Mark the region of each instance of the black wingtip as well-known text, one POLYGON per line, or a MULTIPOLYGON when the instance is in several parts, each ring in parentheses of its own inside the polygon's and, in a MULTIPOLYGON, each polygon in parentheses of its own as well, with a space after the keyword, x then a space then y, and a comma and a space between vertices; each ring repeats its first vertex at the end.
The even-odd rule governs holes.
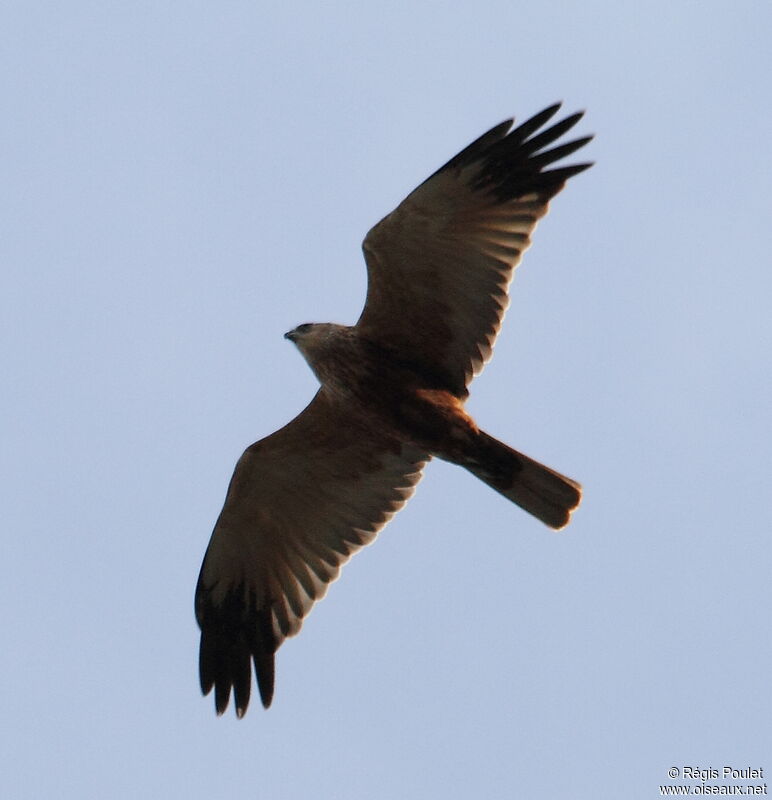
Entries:
POLYGON ((254 657, 255 667, 259 692, 262 704, 265 709, 269 708, 272 702, 274 691, 274 653, 264 654, 260 658, 254 657))
POLYGON ((509 137, 515 141, 522 142, 538 129, 543 127, 558 111, 562 106, 562 102, 557 102, 531 117, 510 132, 509 137))
POLYGON ((200 576, 195 599, 196 617, 201 629, 199 656, 199 679, 202 692, 205 697, 214 689, 215 711, 219 717, 227 710, 232 692, 236 716, 240 719, 246 715, 250 700, 253 661, 263 707, 269 708, 273 695, 275 654, 279 643, 273 631, 270 600, 259 602, 257 597, 243 586, 235 586, 215 601, 211 590, 200 576))
POLYGON ((231 687, 229 683, 218 682, 215 687, 215 706, 217 715, 220 716, 226 711, 229 704, 231 687))
POLYGON ((529 120, 525 124, 538 121, 537 127, 540 127, 552 118, 563 106, 563 100, 557 101, 536 114, 529 120))
POLYGON ((573 174, 577 174, 586 170, 590 168, 595 165, 595 162, 585 162, 574 166, 577 171, 573 174))
POLYGON ((561 107, 561 103, 554 103, 513 130, 504 138, 490 145, 484 152, 477 154, 480 167, 477 175, 471 184, 473 188, 490 193, 500 203, 535 193, 544 204, 561 191, 568 179, 590 167, 591 163, 586 162, 579 164, 547 169, 586 145, 593 137, 588 135, 560 144, 559 140, 567 131, 571 130, 584 115, 584 111, 576 112, 557 122, 545 126, 561 107))
POLYGON ((565 167, 561 167, 541 173, 546 179, 554 182, 557 181, 564 183, 569 179, 585 171, 594 165, 594 162, 587 162, 565 167))

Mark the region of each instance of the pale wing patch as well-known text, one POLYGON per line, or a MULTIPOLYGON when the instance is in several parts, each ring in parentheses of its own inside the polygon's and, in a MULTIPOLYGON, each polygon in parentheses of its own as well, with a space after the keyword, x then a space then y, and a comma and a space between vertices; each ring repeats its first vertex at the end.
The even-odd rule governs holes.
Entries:
POLYGON ((281 585, 282 595, 272 603, 272 617, 274 634, 279 642, 298 633, 315 603, 324 597, 330 584, 339 578, 342 568, 355 553, 375 541, 378 533, 412 495, 421 476, 420 472, 405 477, 416 479, 411 485, 395 489, 395 497, 390 502, 390 510, 384 511, 378 520, 363 528, 350 528, 345 521, 347 514, 357 513, 353 505, 340 508, 341 520, 319 537, 319 541, 329 542, 325 555, 314 554, 302 544, 307 537, 288 537, 285 542, 281 585))
MULTIPOLYGON (((216 528, 207 565, 232 576, 231 583, 219 580, 213 589, 213 599, 222 599, 234 583, 242 583, 271 606, 275 632, 278 640, 297 634, 314 603, 325 595, 329 584, 339 577, 341 567, 358 550, 374 541, 378 532, 414 493, 426 457, 410 454, 406 457, 382 453, 381 468, 373 472, 331 481, 329 477, 301 472, 302 486, 298 492, 285 491, 294 478, 287 469, 275 470, 271 476, 274 487, 270 499, 273 505, 270 516, 251 515, 256 525, 239 529, 238 534, 229 534, 234 524, 216 528), (232 547, 235 537, 242 541, 242 546, 232 547)), ((256 501, 265 502, 269 499, 266 492, 256 501)), ((223 515, 230 511, 227 504, 223 515)))
MULTIPOLYGON (((279 549, 282 554, 277 572, 280 594, 271 604, 274 634, 279 642, 298 633, 304 620, 316 603, 324 597, 330 584, 340 577, 341 569, 357 551, 374 542, 379 532, 412 495, 421 476, 420 470, 400 477, 411 483, 393 488, 394 477, 387 468, 381 476, 389 487, 388 507, 383 510, 366 526, 352 528, 349 520, 361 513, 353 499, 348 505, 342 498, 334 518, 329 519, 324 529, 315 533, 287 535, 279 549)), ((360 486, 360 492, 367 494, 368 486, 360 486)))

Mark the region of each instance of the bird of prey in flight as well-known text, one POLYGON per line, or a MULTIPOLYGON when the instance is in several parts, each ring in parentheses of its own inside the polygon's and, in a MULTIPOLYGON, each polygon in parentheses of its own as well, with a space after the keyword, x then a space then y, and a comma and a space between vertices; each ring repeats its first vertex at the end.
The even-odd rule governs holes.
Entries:
POLYGON ((589 142, 590 136, 551 146, 583 116, 579 112, 545 128, 560 106, 556 103, 512 130, 513 119, 493 127, 436 171, 367 234, 363 246, 369 279, 365 306, 355 326, 324 323, 302 324, 284 335, 296 345, 321 383, 311 403, 284 427, 247 448, 237 464, 203 562, 196 590, 196 618, 201 629, 200 682, 205 695, 214 688, 216 712, 224 713, 232 691, 238 717, 248 710, 253 664, 262 703, 267 709, 273 697, 275 652, 286 638, 298 633, 304 619, 352 554, 369 542, 411 496, 427 462, 434 456, 461 466, 551 528, 564 528, 582 496, 579 484, 502 443, 481 430, 464 409, 469 383, 490 357, 508 302, 508 286, 536 225, 567 180, 592 164, 553 165, 589 142))

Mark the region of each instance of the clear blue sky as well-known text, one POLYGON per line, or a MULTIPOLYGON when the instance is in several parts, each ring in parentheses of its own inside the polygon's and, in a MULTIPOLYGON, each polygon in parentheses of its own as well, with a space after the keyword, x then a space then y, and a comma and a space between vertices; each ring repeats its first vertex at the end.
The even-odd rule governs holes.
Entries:
POLYGON ((772 5, 760 2, 439 3, 12 2, 0 14, 2 108, 0 226, 2 601, 0 795, 9 798, 272 798, 656 798, 672 765, 772 767, 770 612, 770 502, 772 396, 770 96, 772 5), (576 132, 598 134, 586 153, 598 163, 555 200, 515 278, 510 309, 493 360, 474 387, 470 407, 486 430, 583 482, 587 497, 566 533, 553 534, 461 470, 433 462, 410 505, 345 570, 301 632, 278 652, 275 706, 218 719, 196 684, 198 633, 191 606, 197 572, 235 462, 244 447, 286 422, 311 399, 315 378, 282 333, 304 321, 354 322, 364 299, 365 274, 359 248, 366 231, 422 179, 482 131, 512 114, 524 118, 558 99, 588 113, 576 132))

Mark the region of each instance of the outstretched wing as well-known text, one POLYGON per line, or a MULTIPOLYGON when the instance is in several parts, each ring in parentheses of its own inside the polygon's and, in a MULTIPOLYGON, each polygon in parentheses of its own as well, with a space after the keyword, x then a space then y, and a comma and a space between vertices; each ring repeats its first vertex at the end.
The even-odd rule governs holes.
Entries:
POLYGON ((297 633, 315 601, 322 598, 330 582, 337 578, 342 565, 359 548, 373 541, 376 534, 411 495, 429 456, 362 426, 322 389, 304 411, 285 427, 249 447, 238 462, 202 565, 196 592, 196 617, 201 628, 200 675, 202 690, 206 695, 214 687, 217 713, 226 710, 232 687, 238 717, 248 709, 253 659, 263 706, 269 707, 273 693, 274 653, 284 639, 297 633))
POLYGON ((395 210, 370 230, 363 244, 368 271, 367 301, 357 326, 363 335, 392 346, 412 362, 430 367, 452 393, 465 398, 467 384, 490 357, 508 302, 508 286, 539 219, 547 213, 549 200, 562 189, 567 179, 592 165, 587 163, 551 169, 545 168, 580 148, 593 137, 584 137, 550 149, 545 149, 577 123, 583 113, 574 114, 538 133, 561 105, 557 103, 511 131, 512 120, 499 124, 463 150, 418 187, 395 210))

